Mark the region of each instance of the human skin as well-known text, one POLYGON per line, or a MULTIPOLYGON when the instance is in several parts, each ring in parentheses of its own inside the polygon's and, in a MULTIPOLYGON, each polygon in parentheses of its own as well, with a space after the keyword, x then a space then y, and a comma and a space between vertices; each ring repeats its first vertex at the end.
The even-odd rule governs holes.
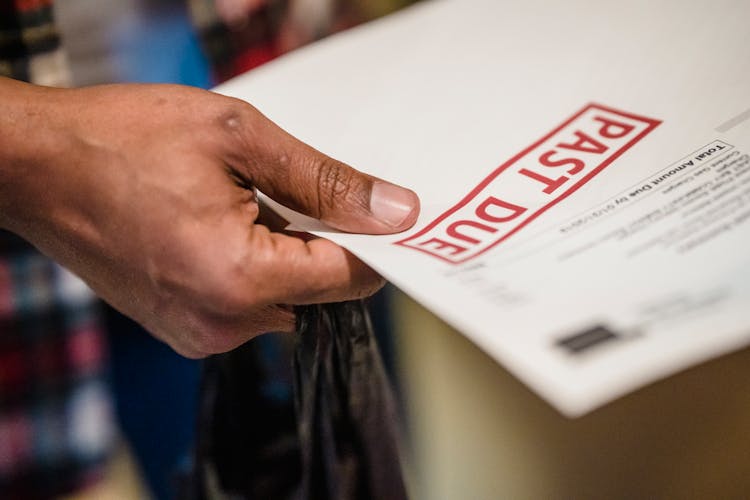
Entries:
POLYGON ((276 232, 258 222, 263 215, 256 196, 255 187, 274 200, 345 231, 378 234, 398 232, 413 226, 419 211, 418 197, 410 191, 357 171, 296 140, 247 103, 194 88, 170 85, 118 85, 73 89, 51 89, 0 78, 0 226, 25 238, 46 254, 76 273, 102 298, 188 358, 228 351, 262 332, 292 330, 294 318, 289 305, 347 300, 367 296, 382 286, 382 278, 342 248, 324 239, 307 240, 276 232))

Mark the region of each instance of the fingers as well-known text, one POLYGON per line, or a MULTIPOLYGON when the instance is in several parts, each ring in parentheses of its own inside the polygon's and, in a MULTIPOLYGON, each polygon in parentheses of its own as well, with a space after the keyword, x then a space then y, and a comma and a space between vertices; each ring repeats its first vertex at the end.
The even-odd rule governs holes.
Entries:
MULTIPOLYGON (((193 269, 211 272, 198 273, 201 285, 199 291, 177 280, 177 290, 189 289, 189 299, 200 298, 191 344, 183 349, 188 355, 197 356, 230 350, 263 331, 291 330, 293 314, 277 304, 293 305, 344 301, 369 296, 383 286, 384 280, 370 268, 340 246, 323 239, 309 241, 271 231, 269 227, 278 227, 282 221, 266 218, 253 225, 246 205, 255 203, 245 201, 209 225, 212 238, 203 238, 190 252, 193 269)), ((292 137, 246 104, 243 111, 223 117, 225 128, 239 140, 222 149, 224 161, 240 179, 243 188, 256 187, 278 202, 345 231, 380 234, 402 231, 414 225, 419 211, 419 200, 414 192, 360 172, 317 151, 292 137)))
POLYGON ((333 227, 344 231, 374 234, 386 234, 406 230, 415 223, 419 210, 418 196, 410 190, 358 171, 347 165, 331 158, 292 137, 251 107, 255 114, 250 127, 247 120, 239 120, 236 125, 244 143, 246 168, 251 181, 264 193, 285 206, 319 219, 333 227))
MULTIPOLYGON (((161 281, 166 296, 186 295, 186 305, 195 304, 195 300, 201 300, 197 307, 201 320, 205 319, 211 327, 224 319, 234 324, 248 319, 242 333, 256 334, 270 326, 252 323, 258 311, 280 304, 292 305, 343 301, 370 296, 385 283, 379 275, 343 248, 325 239, 307 240, 272 232, 264 225, 256 224, 246 228, 244 237, 221 236, 209 239, 207 243, 196 246, 190 261, 195 269, 210 270, 200 274, 198 290, 188 283, 189 292, 185 293, 186 286, 179 277, 161 281)), ((219 333, 222 328, 208 328, 219 333)))
POLYGON ((212 290, 196 314, 192 334, 184 338, 178 335, 164 335, 164 337, 181 339, 172 346, 182 354, 189 357, 199 357, 231 350, 262 333, 274 331, 290 332, 294 330, 294 315, 292 310, 279 304, 291 305, 336 302, 365 297, 374 293, 384 284, 384 280, 368 267, 338 245, 323 239, 306 242, 298 238, 270 232, 265 226, 257 225, 252 229, 250 246, 252 250, 246 263, 240 267, 232 266, 223 272, 217 272, 219 288, 213 288, 210 283, 205 287, 212 290))
POLYGON ((261 198, 257 200, 258 208, 258 215, 255 220, 257 224, 260 224, 269 228, 273 232, 284 232, 289 223, 288 221, 271 208, 261 198))
POLYGON ((179 340, 170 343, 177 352, 186 357, 198 359, 209 355, 227 352, 236 348, 258 335, 271 332, 290 333, 295 330, 295 315, 291 307, 275 305, 270 305, 252 309, 247 314, 230 317, 215 315, 202 315, 192 330, 193 335, 185 335, 185 330, 178 332, 178 335, 165 335, 165 337, 179 340))
POLYGON ((257 270, 261 269, 265 280, 269 280, 269 286, 255 286, 253 295, 257 301, 266 304, 282 303, 291 304, 302 304, 335 302, 367 297, 381 288, 385 282, 378 274, 340 246, 325 239, 317 239, 305 241, 295 237, 269 232, 263 226, 256 226, 252 235, 252 244, 253 251, 251 267, 257 270))
POLYGON ((258 246, 258 241, 267 238, 268 242, 261 242, 260 247, 273 248, 275 253, 266 257, 262 267, 275 275, 279 273, 296 273, 288 290, 294 290, 294 299, 272 296, 264 300, 294 304, 316 303, 340 301, 366 297, 378 290, 384 283, 382 278, 350 253, 330 241, 318 238, 311 234, 283 231, 288 222, 261 202, 261 209, 254 231, 254 244, 258 246), (271 231, 266 233, 265 227, 271 231))

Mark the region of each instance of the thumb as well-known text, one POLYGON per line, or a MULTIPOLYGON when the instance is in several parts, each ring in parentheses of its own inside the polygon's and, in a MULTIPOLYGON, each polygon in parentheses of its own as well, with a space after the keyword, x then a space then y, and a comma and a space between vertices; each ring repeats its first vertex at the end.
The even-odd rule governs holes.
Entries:
POLYGON ((316 218, 339 230, 372 234, 384 234, 402 231, 412 226, 416 221, 419 211, 419 198, 413 191, 361 172, 320 152, 296 139, 268 121, 261 147, 258 158, 249 162, 248 169, 252 182, 265 194, 281 204, 312 217, 316 218))

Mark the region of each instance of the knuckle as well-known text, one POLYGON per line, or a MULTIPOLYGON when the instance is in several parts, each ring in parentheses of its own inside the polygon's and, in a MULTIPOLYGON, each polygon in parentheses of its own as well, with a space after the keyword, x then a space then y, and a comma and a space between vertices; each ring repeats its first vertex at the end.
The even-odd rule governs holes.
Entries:
POLYGON ((231 133, 238 133, 247 128, 252 121, 252 117, 255 110, 250 104, 238 99, 230 98, 226 98, 225 102, 219 109, 218 120, 221 127, 231 133))
POLYGON ((376 293, 386 285, 386 281, 383 277, 378 277, 372 279, 366 283, 363 284, 358 288, 357 293, 358 298, 363 298, 371 296, 376 293))
POLYGON ((293 331, 295 323, 294 315, 276 306, 264 306, 247 317, 228 319, 212 315, 204 315, 196 322, 196 326, 191 335, 189 346, 186 351, 190 353, 197 353, 193 357, 202 357, 227 352, 233 350, 252 338, 267 332, 284 331, 293 331))
POLYGON ((358 175, 349 167, 326 156, 322 156, 316 160, 315 166, 318 201, 318 216, 324 215, 342 204, 354 204, 358 206, 366 205, 364 198, 366 189, 365 183, 362 177, 358 175))
POLYGON ((210 353, 197 349, 197 346, 192 345, 192 343, 186 343, 186 345, 181 344, 172 346, 175 351, 182 356, 189 359, 198 360, 203 359, 210 355, 210 353))
POLYGON ((193 351, 200 353, 200 357, 227 352, 234 349, 243 343, 246 339, 241 333, 236 331, 223 322, 213 318, 204 317, 199 323, 193 332, 191 342, 193 351))
POLYGON ((218 288, 212 295, 212 299, 210 303, 212 311, 225 317, 230 317, 240 315, 257 306, 257 302, 253 287, 248 285, 247 281, 234 272, 229 271, 218 276, 218 288))

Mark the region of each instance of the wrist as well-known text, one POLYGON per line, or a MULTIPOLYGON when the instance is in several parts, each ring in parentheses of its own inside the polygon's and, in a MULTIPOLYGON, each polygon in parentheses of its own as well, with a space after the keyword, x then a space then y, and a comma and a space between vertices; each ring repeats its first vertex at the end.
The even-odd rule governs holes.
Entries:
POLYGON ((61 127, 55 124, 59 118, 60 109, 55 104, 55 97, 61 90, 37 86, 0 77, 0 105, 3 111, 0 115, 0 228, 7 229, 24 235, 26 228, 39 213, 44 211, 43 205, 49 198, 49 189, 55 173, 52 167, 61 152, 65 134, 60 133, 61 127))

